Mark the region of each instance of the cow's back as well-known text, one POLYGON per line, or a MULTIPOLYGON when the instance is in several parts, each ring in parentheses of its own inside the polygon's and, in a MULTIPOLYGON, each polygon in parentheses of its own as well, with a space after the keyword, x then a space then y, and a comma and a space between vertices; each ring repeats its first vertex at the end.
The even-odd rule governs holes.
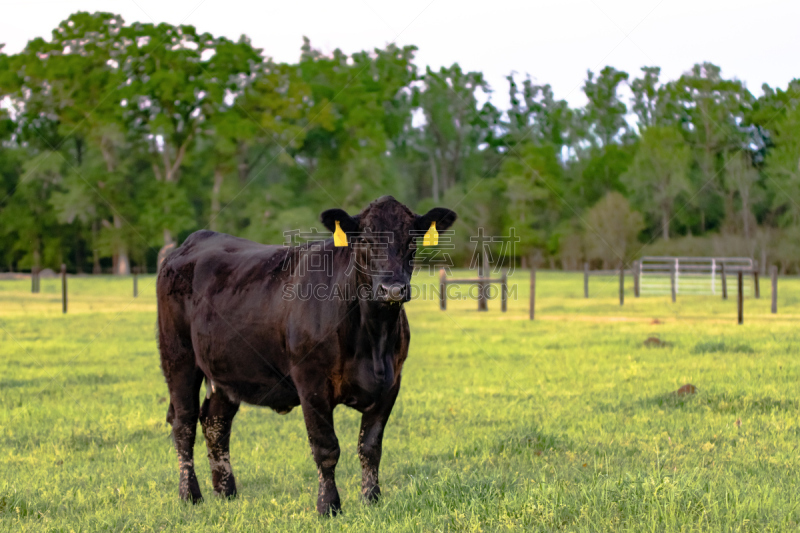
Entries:
MULTIPOLYGON (((220 376, 219 381, 224 385, 226 378, 244 385, 252 377, 265 378, 268 382, 283 379, 288 362, 282 349, 288 303, 283 300, 281 288, 291 272, 283 268, 288 247, 265 245, 224 234, 204 230, 191 234, 182 245, 167 257, 159 273, 157 288, 160 343, 167 344, 179 342, 191 349, 193 362, 208 376, 220 376)), ((238 396, 245 398, 251 395, 242 390, 238 396)), ((162 349, 162 361, 170 356, 162 349)))

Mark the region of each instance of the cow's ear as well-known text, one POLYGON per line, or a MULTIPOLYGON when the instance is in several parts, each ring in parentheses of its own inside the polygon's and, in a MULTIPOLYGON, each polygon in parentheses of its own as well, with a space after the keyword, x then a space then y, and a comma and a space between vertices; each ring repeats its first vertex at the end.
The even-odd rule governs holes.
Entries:
POLYGON ((430 229, 431 223, 436 222, 436 231, 441 231, 449 229, 457 218, 457 214, 448 208, 437 207, 433 208, 424 215, 418 215, 415 224, 415 229, 424 231, 430 229))
POLYGON ((336 222, 338 221, 342 230, 346 233, 356 233, 359 229, 358 218, 350 216, 347 212, 341 209, 335 208, 324 211, 320 216, 320 220, 326 228, 332 232, 334 232, 336 228, 336 222))

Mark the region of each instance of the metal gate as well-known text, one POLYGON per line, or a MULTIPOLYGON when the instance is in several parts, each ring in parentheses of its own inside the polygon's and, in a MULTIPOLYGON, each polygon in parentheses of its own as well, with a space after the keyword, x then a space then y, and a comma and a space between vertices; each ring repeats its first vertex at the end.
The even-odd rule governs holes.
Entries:
MULTIPOLYGON (((677 294, 715 295, 722 293, 723 276, 727 278, 729 287, 740 271, 746 274, 753 274, 757 269, 757 262, 747 257, 658 257, 651 256, 642 258, 637 263, 641 295, 671 295, 673 273, 675 277, 675 289, 677 294)), ((744 295, 754 295, 755 282, 752 276, 745 276, 744 281, 744 295)))

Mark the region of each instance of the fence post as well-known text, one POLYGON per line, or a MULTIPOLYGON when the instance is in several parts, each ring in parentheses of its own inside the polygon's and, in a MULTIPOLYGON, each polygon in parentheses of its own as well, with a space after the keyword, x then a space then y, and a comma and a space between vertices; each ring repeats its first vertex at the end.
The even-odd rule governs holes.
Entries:
POLYGON ((620 262, 619 271, 619 294, 620 306, 624 305, 624 262, 620 262))
POLYGON ((507 299, 508 295, 507 282, 507 270, 503 270, 501 277, 501 311, 506 313, 507 309, 507 299))
POLYGON ((753 271, 754 293, 755 299, 760 299, 760 290, 759 273, 757 263, 753 271))
POLYGON ((636 298, 640 297, 640 285, 641 265, 641 261, 634 261, 633 265, 634 287, 634 297, 636 298))
POLYGON ((530 276, 530 304, 529 319, 534 321, 535 307, 535 302, 536 280, 536 268, 532 266, 530 276))
POLYGON ((446 272, 444 268, 440 268, 440 309, 444 311, 447 307, 446 302, 447 295, 446 294, 447 285, 446 276, 446 272))
POLYGON ((138 297, 138 276, 137 278, 138 271, 138 267, 135 267, 131 270, 133 270, 133 296, 134 298, 138 297))
POLYGON ((721 263, 721 271, 722 293, 722 298, 726 301, 728 297, 727 288, 727 278, 725 262, 723 260, 721 263))
POLYGON ((770 267, 771 275, 772 300, 771 305, 771 310, 772 314, 777 314, 777 281, 778 271, 777 266, 774 265, 770 267))
MULTIPOLYGON (((478 311, 488 311, 487 301, 486 296, 486 286, 485 282, 481 281, 478 284, 479 288, 478 303, 478 311)), ((479 264, 479 278, 483 279, 485 277, 487 268, 487 258, 485 252, 481 252, 481 260, 479 264)))
POLYGON ((584 266, 584 296, 585 298, 589 298, 589 263, 585 261, 584 266))
POLYGON ((66 265, 62 263, 61 267, 62 287, 62 314, 67 314, 67 280, 66 265))
POLYGON ((738 323, 739 325, 743 324, 743 271, 739 270, 737 278, 738 292, 737 298, 738 316, 738 323))
POLYGON ((674 262, 671 266, 671 277, 670 275, 671 283, 671 298, 673 303, 676 302, 676 272, 677 268, 674 262))

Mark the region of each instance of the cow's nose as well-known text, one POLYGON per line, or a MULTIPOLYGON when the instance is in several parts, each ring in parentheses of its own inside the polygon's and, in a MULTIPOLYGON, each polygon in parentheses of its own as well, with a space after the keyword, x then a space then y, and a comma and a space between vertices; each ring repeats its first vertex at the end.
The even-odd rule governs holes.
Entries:
POLYGON ((381 300, 391 302, 402 302, 407 300, 407 288, 405 284, 380 284, 378 290, 378 296, 381 300))

